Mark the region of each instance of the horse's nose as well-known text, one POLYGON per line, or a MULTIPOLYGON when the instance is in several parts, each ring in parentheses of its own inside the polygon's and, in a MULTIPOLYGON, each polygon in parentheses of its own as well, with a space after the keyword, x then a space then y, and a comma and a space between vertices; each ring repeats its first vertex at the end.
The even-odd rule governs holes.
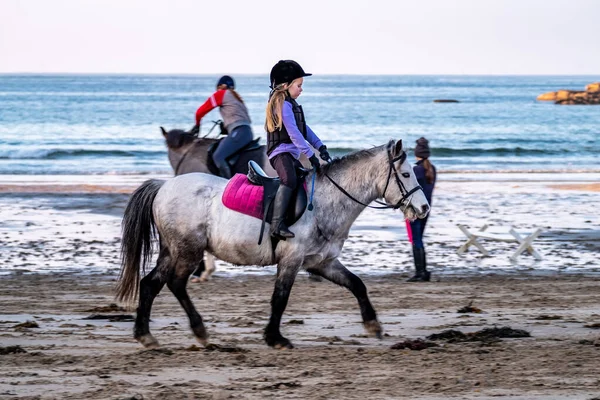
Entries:
POLYGON ((421 215, 424 215, 429 212, 430 208, 431 207, 427 204, 426 204, 421 207, 421 215))

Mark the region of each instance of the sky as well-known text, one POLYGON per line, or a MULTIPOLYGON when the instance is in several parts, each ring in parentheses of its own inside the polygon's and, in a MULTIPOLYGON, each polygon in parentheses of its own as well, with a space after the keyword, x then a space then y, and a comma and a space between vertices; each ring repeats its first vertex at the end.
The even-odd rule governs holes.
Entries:
POLYGON ((295 59, 308 71, 317 74, 453 74, 484 75, 524 74, 597 75, 600 71, 600 43, 597 20, 600 13, 600 0, 334 0, 143 0, 0 0, 0 73, 148 73, 171 74, 266 74, 279 59, 295 59))

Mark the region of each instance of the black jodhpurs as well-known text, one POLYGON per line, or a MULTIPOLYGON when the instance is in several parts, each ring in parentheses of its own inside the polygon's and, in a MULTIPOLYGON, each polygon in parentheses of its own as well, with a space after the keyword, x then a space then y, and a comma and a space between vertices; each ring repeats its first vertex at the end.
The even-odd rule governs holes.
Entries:
POLYGON ((250 126, 246 125, 241 125, 232 130, 225 138, 221 140, 216 150, 213 154, 213 160, 218 168, 226 164, 226 159, 251 142, 253 138, 253 134, 250 126))
POLYGON ((282 185, 286 186, 292 189, 296 189, 299 182, 297 177, 296 168, 302 167, 301 163, 297 160, 289 153, 281 153, 269 160, 272 166, 277 172, 280 179, 282 185))

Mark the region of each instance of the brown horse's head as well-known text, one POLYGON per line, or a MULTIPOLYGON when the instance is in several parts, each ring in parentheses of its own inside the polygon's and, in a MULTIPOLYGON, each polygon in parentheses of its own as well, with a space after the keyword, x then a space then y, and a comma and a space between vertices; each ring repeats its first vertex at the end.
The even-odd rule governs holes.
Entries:
POLYGON ((163 127, 160 127, 162 133, 165 139, 168 149, 176 150, 188 144, 193 142, 198 136, 180 129, 174 129, 167 132, 163 127))

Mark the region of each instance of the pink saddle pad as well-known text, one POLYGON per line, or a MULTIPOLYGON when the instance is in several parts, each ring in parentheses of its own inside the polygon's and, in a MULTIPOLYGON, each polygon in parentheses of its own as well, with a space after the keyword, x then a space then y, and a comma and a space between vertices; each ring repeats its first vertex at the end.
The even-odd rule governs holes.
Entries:
POLYGON ((225 189, 222 196, 222 202, 226 207, 235 211, 261 219, 263 218, 263 197, 264 187, 251 184, 247 179, 246 175, 240 174, 235 174, 230 180, 225 189))

